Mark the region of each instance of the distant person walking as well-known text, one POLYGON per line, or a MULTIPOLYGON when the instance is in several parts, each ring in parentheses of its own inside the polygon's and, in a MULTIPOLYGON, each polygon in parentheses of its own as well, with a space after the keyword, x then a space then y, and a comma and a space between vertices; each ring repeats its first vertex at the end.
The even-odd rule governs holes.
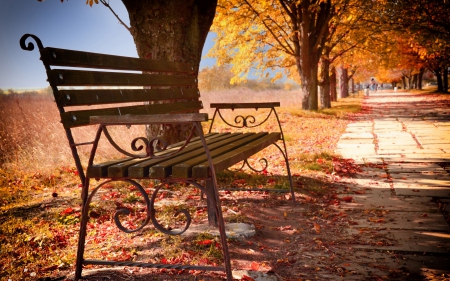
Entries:
POLYGON ((372 91, 375 91, 376 93, 377 89, 377 84, 374 78, 371 78, 371 83, 370 83, 372 91))

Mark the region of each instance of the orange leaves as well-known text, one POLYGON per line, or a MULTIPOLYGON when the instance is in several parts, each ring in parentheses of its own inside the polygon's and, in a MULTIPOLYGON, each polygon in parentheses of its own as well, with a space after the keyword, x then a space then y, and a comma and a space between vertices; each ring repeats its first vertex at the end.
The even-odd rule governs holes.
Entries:
POLYGON ((314 223, 314 225, 313 230, 317 233, 315 234, 320 234, 321 232, 321 227, 318 223, 314 223))
POLYGON ((86 4, 88 4, 92 7, 95 1, 95 4, 98 4, 100 2, 97 0, 86 0, 86 4))
POLYGON ((353 198, 352 196, 346 196, 344 197, 340 200, 347 202, 352 202, 353 198))

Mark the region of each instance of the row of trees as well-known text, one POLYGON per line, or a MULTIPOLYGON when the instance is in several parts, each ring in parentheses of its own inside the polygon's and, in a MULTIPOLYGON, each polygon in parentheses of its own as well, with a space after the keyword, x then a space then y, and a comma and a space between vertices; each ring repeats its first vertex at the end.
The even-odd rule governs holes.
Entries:
MULTIPOLYGON (((202 51, 208 32, 212 29, 217 35, 215 46, 209 56, 216 57, 219 64, 231 64, 233 73, 232 83, 245 80, 251 68, 258 69, 262 75, 268 69, 282 69, 287 76, 300 83, 304 94, 302 105, 303 109, 318 110, 320 97, 322 107, 331 107, 330 99, 335 96, 333 83, 338 68, 341 82, 351 78, 361 82, 378 74, 382 80, 396 79, 398 72, 404 76, 421 74, 425 68, 432 70, 437 77, 440 92, 448 89, 448 78, 450 32, 449 20, 450 2, 446 0, 266 0, 122 0, 128 13, 130 26, 126 25, 114 11, 107 0, 88 0, 87 4, 100 3, 110 9, 134 39, 139 57, 144 58, 194 63, 199 67, 202 51), (386 70, 382 75, 376 71, 381 68, 386 70)), ((343 83, 341 90, 345 95, 347 83, 343 83)), ((148 135, 158 135, 157 131, 150 131, 148 135)))
POLYGON ((437 77, 440 92, 448 90, 447 71, 449 64, 449 27, 450 2, 445 0, 382 0, 376 1, 354 0, 299 0, 273 0, 269 1, 247 0, 219 0, 216 16, 212 29, 217 35, 214 47, 208 56, 217 58, 219 64, 231 64, 234 75, 232 82, 239 82, 245 80, 251 68, 257 68, 263 73, 268 69, 282 68, 287 76, 301 83, 304 94, 303 109, 316 110, 319 106, 319 98, 321 107, 331 107, 330 98, 335 98, 336 68, 342 82, 341 93, 348 94, 348 81, 351 77, 357 81, 368 81, 370 77, 377 76, 379 80, 391 83, 415 79, 417 85, 421 88, 421 78, 426 68, 430 69, 437 77))

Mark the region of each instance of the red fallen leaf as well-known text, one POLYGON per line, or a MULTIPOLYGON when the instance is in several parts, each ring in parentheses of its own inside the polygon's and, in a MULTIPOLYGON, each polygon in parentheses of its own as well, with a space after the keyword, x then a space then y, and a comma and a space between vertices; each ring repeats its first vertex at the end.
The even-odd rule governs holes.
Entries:
POLYGON ((367 192, 364 190, 357 190, 353 193, 358 194, 364 194, 367 192))
POLYGON ((70 208, 67 208, 63 211, 60 213, 63 215, 70 214, 74 211, 73 208, 69 207, 70 208))
POLYGON ((340 201, 335 199, 329 201, 330 205, 335 205, 336 206, 340 204, 340 201))
POLYGON ((241 280, 248 281, 255 281, 253 278, 246 275, 243 275, 241 278, 241 280))
POLYGON ((422 217, 428 217, 428 215, 427 214, 423 214, 422 217))
POLYGON ((206 240, 198 241, 197 244, 202 245, 209 245, 213 243, 215 241, 211 240, 207 239, 209 240, 206 240))
POLYGON ((323 164, 324 162, 325 161, 321 158, 320 158, 316 160, 318 162, 316 163, 323 164))
POLYGON ((340 200, 347 202, 351 202, 353 199, 353 197, 351 196, 346 196, 344 197, 340 200))
POLYGON ((255 262, 256 261, 253 261, 250 266, 250 269, 254 271, 257 271, 259 268, 260 267, 259 263, 255 262))

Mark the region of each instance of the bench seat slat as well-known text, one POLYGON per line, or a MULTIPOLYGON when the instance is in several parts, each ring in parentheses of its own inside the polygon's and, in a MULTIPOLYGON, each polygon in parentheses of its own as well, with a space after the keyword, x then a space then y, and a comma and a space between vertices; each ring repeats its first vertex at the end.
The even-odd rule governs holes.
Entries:
MULTIPOLYGON (((244 138, 233 140, 228 140, 228 142, 219 146, 209 146, 210 154, 213 159, 229 152, 235 150, 252 142, 262 137, 268 133, 246 133, 244 138)), ((197 157, 188 159, 172 167, 172 177, 177 178, 191 178, 192 174, 192 167, 207 160, 207 155, 203 153, 197 157)))
POLYGON ((63 66, 87 68, 110 69, 140 71, 167 72, 179 72, 194 73, 197 71, 192 64, 186 63, 164 61, 152 60, 145 60, 137 58, 112 55, 86 52, 47 47, 41 50, 41 58, 45 64, 57 66, 63 66))
POLYGON ((53 70, 47 71, 49 81, 52 85, 59 86, 189 86, 196 87, 196 78, 192 76, 182 75, 168 75, 150 74, 128 73, 108 72, 92 71, 70 70, 55 69, 53 70))
POLYGON ((103 178, 106 173, 107 175, 108 168, 112 165, 118 164, 124 162, 134 159, 135 158, 129 157, 125 157, 127 158, 118 159, 100 163, 92 165, 93 166, 88 167, 87 174, 89 177, 94 178, 103 178))
MULTIPOLYGON (((160 162, 159 159, 150 159, 146 161, 136 165, 131 166, 128 170, 128 175, 133 178, 141 178, 148 177, 149 175, 149 169, 150 167, 159 163, 168 160, 163 158, 160 162)), ((206 138, 207 143, 211 143, 219 141, 225 138, 229 137, 230 133, 226 133, 224 134, 209 134, 206 138)), ((180 155, 183 154, 187 153, 196 149, 203 146, 201 144, 197 144, 194 146, 189 146, 184 149, 180 152, 180 155)))
MULTIPOLYGON (((130 160, 111 165, 107 169, 103 175, 104 177, 119 178, 128 176, 128 169, 132 166, 141 164, 149 160, 148 156, 147 158, 130 158, 130 160)), ((166 155, 178 150, 178 149, 186 143, 183 141, 170 145, 167 150, 161 152, 155 153, 158 156, 166 155)), ((199 137, 193 137, 184 150, 194 149, 202 145, 199 137)), ((165 161, 165 159, 153 159, 155 163, 165 161)), ((218 134, 216 132, 215 134, 211 134, 207 137, 211 137, 218 134)))
MULTIPOLYGON (((174 157, 150 167, 149 170, 149 177, 154 178, 164 178, 169 177, 172 173, 172 167, 178 164, 189 160, 190 159, 203 155, 206 157, 205 150, 202 145, 198 149, 182 155, 174 157)), ((208 144, 208 148, 212 151, 216 149, 224 146, 231 142, 248 137, 252 133, 246 133, 242 134, 238 133, 234 134, 227 135, 225 139, 215 142, 211 144, 208 144)))
POLYGON ((61 114, 61 121, 64 127, 68 128, 80 126, 89 125, 91 116, 118 115, 128 115, 162 114, 175 113, 198 112, 202 107, 202 103, 199 101, 190 101, 188 102, 181 102, 158 104, 152 104, 121 107, 106 108, 87 110, 69 111, 61 114))
MULTIPOLYGON (((248 158, 254 154, 274 143, 282 138, 280 133, 270 133, 266 135, 247 144, 220 156, 213 158, 213 164, 216 172, 221 171, 248 158)), ((210 176, 210 170, 208 162, 204 160, 204 162, 192 168, 192 178, 206 178, 210 176)))
POLYGON ((55 95, 56 102, 61 106, 73 106, 88 105, 107 104, 120 103, 141 102, 167 100, 171 101, 189 99, 198 99, 200 95, 197 88, 189 88, 185 89, 179 88, 173 88, 171 89, 98 89, 92 90, 88 89, 78 90, 59 90, 55 95))

